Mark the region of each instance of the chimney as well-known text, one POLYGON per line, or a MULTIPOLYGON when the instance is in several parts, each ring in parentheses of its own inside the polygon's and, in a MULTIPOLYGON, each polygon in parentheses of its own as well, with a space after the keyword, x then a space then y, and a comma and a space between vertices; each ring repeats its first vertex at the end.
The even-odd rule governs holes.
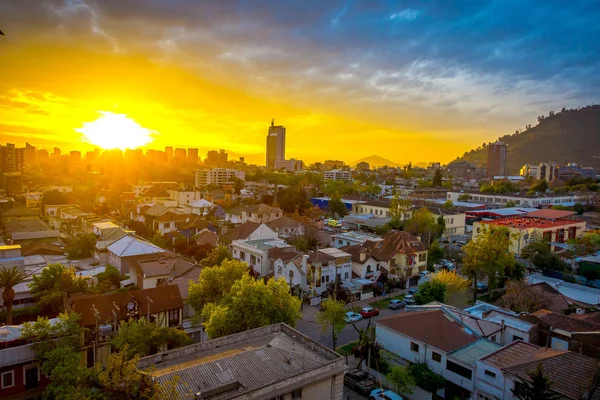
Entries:
POLYGON ((504 345, 505 327, 505 321, 503 318, 501 321, 501 327, 500 340, 500 344, 504 345))
POLYGON ((367 253, 366 249, 361 248, 360 253, 360 262, 364 262, 366 258, 367 253))
POLYGON ((303 254, 302 259, 302 267, 305 273, 307 273, 308 269, 307 265, 308 263, 309 255, 307 254, 303 254))

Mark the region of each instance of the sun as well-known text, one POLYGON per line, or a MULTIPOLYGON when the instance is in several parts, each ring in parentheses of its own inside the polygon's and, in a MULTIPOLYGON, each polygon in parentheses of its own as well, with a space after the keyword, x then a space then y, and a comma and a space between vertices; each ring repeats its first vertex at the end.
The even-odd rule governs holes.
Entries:
POLYGON ((83 140, 106 149, 134 149, 145 145, 153 141, 155 132, 140 125, 134 120, 123 114, 118 114, 108 111, 100 111, 101 116, 96 120, 89 122, 84 122, 82 127, 74 130, 84 135, 83 140))

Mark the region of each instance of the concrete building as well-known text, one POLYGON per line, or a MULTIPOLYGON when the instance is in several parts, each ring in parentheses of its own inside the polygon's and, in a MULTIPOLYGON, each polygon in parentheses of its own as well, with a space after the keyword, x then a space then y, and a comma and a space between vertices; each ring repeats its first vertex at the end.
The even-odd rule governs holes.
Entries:
POLYGON ((331 246, 339 248, 350 245, 363 245, 367 241, 382 241, 383 239, 379 236, 351 231, 349 232, 344 232, 335 234, 331 236, 331 246))
POLYGON ((364 162, 361 162, 357 163, 356 168, 356 170, 361 171, 368 171, 370 170, 370 166, 369 163, 362 161, 364 162))
POLYGON ((546 180, 547 182, 551 182, 558 179, 560 167, 558 164, 551 162, 541 163, 539 165, 527 164, 522 167, 520 171, 520 175, 525 178, 530 177, 540 180, 546 180))
POLYGON ((496 142, 488 145, 487 148, 487 165, 486 176, 489 178, 496 176, 506 176, 506 163, 508 150, 508 146, 501 142, 496 142))
POLYGON ((284 240, 277 238, 273 238, 271 239, 243 240, 234 240, 231 245, 232 254, 233 258, 245 262, 258 273, 261 278, 273 273, 272 266, 269 259, 269 250, 276 248, 283 250, 293 251, 294 247, 288 244, 284 240))
POLYGON ((597 171, 595 169, 588 167, 583 167, 575 163, 569 163, 565 166, 560 166, 558 173, 558 179, 564 181, 575 178, 587 178, 596 179, 597 175, 597 171))
POLYGON ((198 165, 199 159, 199 155, 198 148, 188 148, 187 151, 187 165, 190 167, 194 167, 198 165))
POLYGON ((275 324, 195 344, 142 358, 137 366, 141 369, 152 369, 158 383, 166 385, 178 376, 176 388, 180 399, 193 399, 204 398, 208 399, 247 400, 279 399, 292 400, 306 399, 317 400, 342 400, 343 392, 343 373, 348 368, 343 357, 284 324, 275 324))
POLYGON ((352 180, 352 176, 351 171, 338 169, 334 169, 327 171, 323 171, 323 180, 345 181, 350 181, 352 180))
POLYGON ((482 193, 478 191, 448 191, 445 198, 450 200, 454 203, 459 202, 458 197, 465 195, 469 197, 467 201, 477 203, 504 206, 509 202, 513 202, 516 206, 533 207, 541 208, 557 205, 572 205, 579 200, 575 194, 555 194, 551 195, 539 194, 530 196, 523 194, 510 193, 504 194, 486 193, 482 193))
POLYGON ((25 148, 17 148, 13 143, 7 143, 6 146, 0 146, 0 173, 22 173, 24 169, 25 152, 25 148))
POLYGON ((285 160, 285 150, 286 128, 283 126, 274 126, 274 121, 273 119, 269 128, 268 133, 266 140, 266 164, 267 168, 271 169, 275 169, 275 162, 278 161, 280 162, 285 160))
POLYGON ((195 190, 187 190, 184 189, 180 190, 167 190, 170 200, 175 200, 178 206, 184 206, 194 202, 195 201, 202 199, 202 192, 195 190))
POLYGON ((287 160, 276 160, 274 163, 274 167, 272 167, 276 170, 283 170, 287 172, 298 172, 303 170, 304 165, 303 161, 292 158, 293 159, 287 160))
POLYGON ((229 184, 233 182, 235 178, 243 180, 245 179, 245 172, 240 170, 223 168, 214 168, 210 169, 196 169, 195 181, 196 187, 201 187, 213 184, 218 185, 229 184))

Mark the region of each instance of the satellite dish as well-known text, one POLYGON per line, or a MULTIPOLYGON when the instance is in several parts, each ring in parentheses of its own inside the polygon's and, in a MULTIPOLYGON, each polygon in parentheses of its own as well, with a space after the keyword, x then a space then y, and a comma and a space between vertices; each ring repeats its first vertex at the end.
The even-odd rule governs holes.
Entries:
POLYGON ((130 301, 127 305, 127 309, 130 310, 134 310, 135 308, 135 303, 132 301, 130 301))

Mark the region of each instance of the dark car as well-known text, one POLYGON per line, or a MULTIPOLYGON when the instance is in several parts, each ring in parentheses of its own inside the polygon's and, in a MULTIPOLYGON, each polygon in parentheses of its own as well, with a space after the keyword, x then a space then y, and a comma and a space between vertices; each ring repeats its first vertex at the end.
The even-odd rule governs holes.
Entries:
POLYGON ((410 293, 408 294, 415 295, 418 291, 418 287, 412 287, 414 288, 410 288, 408 292, 410 293))
POLYGON ((389 309, 396 310, 400 309, 405 307, 405 302, 401 300, 397 299, 392 299, 389 304, 388 307, 389 309))
POLYGON ((477 283, 477 292, 482 293, 482 292, 486 292, 488 289, 487 285, 486 285, 483 283, 477 283))
POLYGON ((345 385, 365 395, 369 395, 372 390, 376 388, 376 381, 373 375, 359 369, 348 369, 344 375, 344 381, 345 385))

